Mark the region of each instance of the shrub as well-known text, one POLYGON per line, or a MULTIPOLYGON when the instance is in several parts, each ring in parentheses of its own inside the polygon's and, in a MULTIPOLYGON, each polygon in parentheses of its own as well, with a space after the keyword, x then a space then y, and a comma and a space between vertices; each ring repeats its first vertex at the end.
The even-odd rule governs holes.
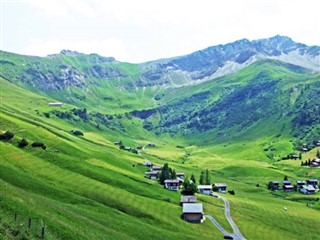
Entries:
POLYGON ((11 132, 9 131, 5 131, 7 132, 0 134, 0 140, 9 140, 13 138, 14 136, 15 135, 11 132))
POLYGON ((45 144, 41 142, 33 142, 31 146, 34 147, 40 147, 45 150, 46 148, 45 144))
POLYGON ((235 191, 233 190, 228 190, 228 193, 232 194, 230 195, 235 195, 235 191))
POLYGON ((28 141, 27 140, 23 138, 24 139, 20 139, 22 140, 18 143, 18 147, 23 148, 28 145, 28 141))
POLYGON ((83 132, 82 132, 78 130, 71 130, 72 133, 77 136, 83 136, 84 135, 83 132))

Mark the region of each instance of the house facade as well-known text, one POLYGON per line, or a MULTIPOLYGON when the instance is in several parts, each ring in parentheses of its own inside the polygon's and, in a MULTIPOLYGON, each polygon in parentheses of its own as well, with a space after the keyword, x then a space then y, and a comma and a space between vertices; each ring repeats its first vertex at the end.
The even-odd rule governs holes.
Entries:
POLYGON ((173 190, 176 191, 180 189, 182 182, 180 180, 176 179, 168 179, 164 181, 165 185, 165 188, 169 190, 173 190))
POLYGON ((315 194, 316 192, 315 188, 311 185, 304 185, 300 190, 301 193, 309 195, 310 194, 315 194))
POLYGON ((225 183, 217 183, 213 185, 217 188, 217 190, 218 192, 225 193, 227 192, 227 184, 225 183))
POLYGON ((183 204, 183 214, 182 216, 183 220, 190 222, 196 223, 200 223, 203 219, 203 204, 197 203, 185 203, 187 204, 183 204))
POLYGON ((201 194, 211 195, 210 194, 212 191, 212 185, 198 185, 198 192, 201 194))
POLYGON ((157 180, 158 178, 158 172, 152 171, 148 172, 145 172, 145 177, 146 177, 152 180, 157 180))

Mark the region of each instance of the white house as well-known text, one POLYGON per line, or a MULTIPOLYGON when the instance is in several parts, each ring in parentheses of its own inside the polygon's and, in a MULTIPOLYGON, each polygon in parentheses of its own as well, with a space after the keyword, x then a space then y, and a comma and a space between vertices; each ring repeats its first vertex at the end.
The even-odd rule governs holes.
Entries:
POLYGON ((176 191, 180 189, 181 185, 181 181, 177 179, 167 179, 164 181, 166 189, 171 190, 172 190, 176 191))
POLYGON ((307 195, 311 194, 315 194, 315 188, 311 185, 303 185, 302 188, 301 190, 300 188, 300 192, 304 194, 309 194, 307 195))
POLYGON ((204 194, 209 195, 212 191, 212 185, 198 185, 198 191, 200 194, 204 194))

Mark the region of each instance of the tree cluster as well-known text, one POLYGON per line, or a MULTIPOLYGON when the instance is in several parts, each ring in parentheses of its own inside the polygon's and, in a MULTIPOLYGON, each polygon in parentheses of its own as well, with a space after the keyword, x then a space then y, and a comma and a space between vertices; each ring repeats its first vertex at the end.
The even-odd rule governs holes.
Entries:
POLYGON ((209 170, 208 169, 205 171, 201 171, 200 177, 199 180, 199 184, 202 185, 210 185, 211 183, 211 179, 209 174, 209 170))
POLYGON ((160 184, 164 185, 164 181, 168 179, 175 179, 177 178, 176 171, 168 166, 168 163, 165 163, 164 166, 163 166, 161 171, 159 177, 160 184))
POLYGON ((197 192, 198 188, 197 190, 197 185, 192 180, 187 177, 184 180, 182 187, 183 186, 182 194, 185 195, 193 195, 197 192))

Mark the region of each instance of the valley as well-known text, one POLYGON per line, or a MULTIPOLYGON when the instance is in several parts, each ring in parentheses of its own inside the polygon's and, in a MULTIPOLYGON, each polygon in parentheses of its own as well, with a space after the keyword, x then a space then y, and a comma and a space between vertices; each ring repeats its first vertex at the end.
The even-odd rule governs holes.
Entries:
MULTIPOLYGON (((305 195, 297 191, 292 192, 272 191, 266 187, 270 181, 283 181, 285 176, 294 183, 299 180, 320 179, 320 167, 301 166, 301 161, 315 159, 320 147, 316 145, 320 137, 319 91, 320 77, 318 66, 309 60, 310 65, 284 60, 285 51, 279 48, 281 60, 270 50, 276 46, 306 53, 308 59, 314 57, 315 63, 319 57, 318 49, 292 42, 279 36, 261 41, 257 44, 243 41, 208 49, 221 57, 219 62, 204 61, 205 50, 186 56, 140 64, 125 63, 94 54, 87 55, 67 50, 45 58, 18 55, 1 51, 0 131, 11 131, 15 135, 9 140, 0 141, 1 158, 0 181, 0 236, 4 239, 41 239, 42 230, 45 226, 45 239, 223 239, 223 235, 207 218, 202 224, 191 224, 181 219, 180 192, 169 191, 157 182, 143 176, 147 168, 143 165, 145 158, 160 166, 167 163, 178 172, 183 172, 189 177, 194 174, 198 182, 201 172, 208 169, 212 183, 225 182, 235 194, 222 194, 230 202, 232 218, 246 239, 319 239, 320 209, 319 192, 313 195, 305 195), (223 67, 224 61, 234 61, 245 64, 235 71, 215 76, 214 68, 223 67), (122 141, 124 145, 133 148, 153 143, 156 147, 146 147, 138 153, 118 149, 116 141, 122 141), (261 57, 262 52, 248 52, 248 46, 259 46, 268 57, 261 57), (288 155, 301 156, 296 160, 282 160, 288 155), (238 48, 234 56, 225 50, 231 47, 238 48), (45 148, 31 146, 34 142, 44 143, 45 148), (18 146, 23 138, 29 143, 23 147, 18 146), (62 106, 48 106, 53 102, 62 102, 62 106), (28 219, 33 218, 32 227, 28 227, 28 219), (76 130, 84 134, 75 136, 76 130), (306 152, 301 151, 302 147, 308 147, 306 152)), ((221 199, 196 193, 199 202, 203 203, 204 215, 212 215, 226 231, 233 232, 224 214, 224 203, 221 199)))

